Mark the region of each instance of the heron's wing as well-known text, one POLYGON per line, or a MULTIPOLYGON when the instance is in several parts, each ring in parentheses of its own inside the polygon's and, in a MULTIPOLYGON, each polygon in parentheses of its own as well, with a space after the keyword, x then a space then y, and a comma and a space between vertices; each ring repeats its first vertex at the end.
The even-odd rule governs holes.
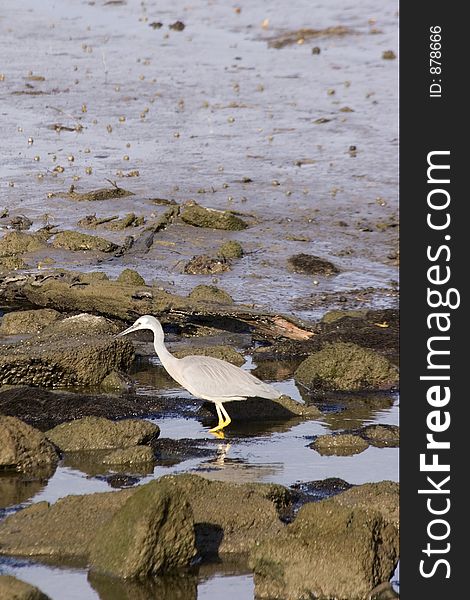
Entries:
POLYGON ((275 388, 261 381, 249 373, 225 361, 213 357, 197 356, 188 356, 180 360, 181 374, 188 390, 195 395, 210 399, 257 397, 272 399, 277 399, 281 395, 275 388))

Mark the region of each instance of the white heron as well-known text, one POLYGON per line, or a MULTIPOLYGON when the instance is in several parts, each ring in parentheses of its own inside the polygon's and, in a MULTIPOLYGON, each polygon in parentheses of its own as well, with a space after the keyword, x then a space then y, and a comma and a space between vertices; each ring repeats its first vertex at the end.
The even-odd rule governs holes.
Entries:
POLYGON ((275 400, 282 394, 270 385, 263 382, 248 372, 223 360, 207 356, 193 355, 178 359, 169 352, 164 343, 164 333, 160 322, 153 316, 145 315, 136 320, 134 324, 122 332, 118 336, 123 336, 135 331, 148 329, 152 331, 154 336, 154 348, 163 366, 172 378, 194 396, 214 403, 216 407, 219 423, 209 431, 217 435, 223 434, 222 430, 231 423, 231 419, 223 405, 226 402, 245 400, 249 397, 257 397, 275 400))

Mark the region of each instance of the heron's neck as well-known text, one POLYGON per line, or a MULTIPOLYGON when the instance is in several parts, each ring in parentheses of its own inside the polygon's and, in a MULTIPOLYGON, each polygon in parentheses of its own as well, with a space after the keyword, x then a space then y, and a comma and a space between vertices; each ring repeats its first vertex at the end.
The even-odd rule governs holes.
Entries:
POLYGON ((154 347, 157 354, 164 368, 172 375, 173 368, 178 363, 178 359, 169 352, 165 345, 163 340, 157 340, 156 336, 154 336, 154 347))

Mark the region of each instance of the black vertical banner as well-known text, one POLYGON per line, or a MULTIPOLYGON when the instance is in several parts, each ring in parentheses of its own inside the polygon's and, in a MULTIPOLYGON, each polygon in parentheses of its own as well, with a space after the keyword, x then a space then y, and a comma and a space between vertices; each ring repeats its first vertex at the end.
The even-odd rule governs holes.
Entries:
POLYGON ((467 117, 465 51, 465 20, 457 5, 446 2, 431 0, 422 4, 403 2, 400 9, 400 124, 401 322, 401 540, 400 591, 403 598, 424 598, 428 600, 458 597, 465 586, 467 553, 464 549, 470 527, 462 506, 470 504, 463 485, 467 477, 468 446, 462 442, 470 433, 464 430, 469 401, 468 384, 470 371, 467 346, 470 329, 466 316, 469 270, 465 265, 469 255, 470 233, 468 213, 468 191, 463 189, 468 151, 464 151, 463 146, 469 127, 467 117))

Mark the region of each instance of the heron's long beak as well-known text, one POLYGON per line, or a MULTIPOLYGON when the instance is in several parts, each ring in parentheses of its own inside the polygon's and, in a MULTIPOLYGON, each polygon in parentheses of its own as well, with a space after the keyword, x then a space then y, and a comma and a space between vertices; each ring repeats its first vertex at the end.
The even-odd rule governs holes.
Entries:
POLYGON ((133 325, 116 335, 115 337, 121 337, 139 329, 140 329, 139 325, 133 324, 133 325))

